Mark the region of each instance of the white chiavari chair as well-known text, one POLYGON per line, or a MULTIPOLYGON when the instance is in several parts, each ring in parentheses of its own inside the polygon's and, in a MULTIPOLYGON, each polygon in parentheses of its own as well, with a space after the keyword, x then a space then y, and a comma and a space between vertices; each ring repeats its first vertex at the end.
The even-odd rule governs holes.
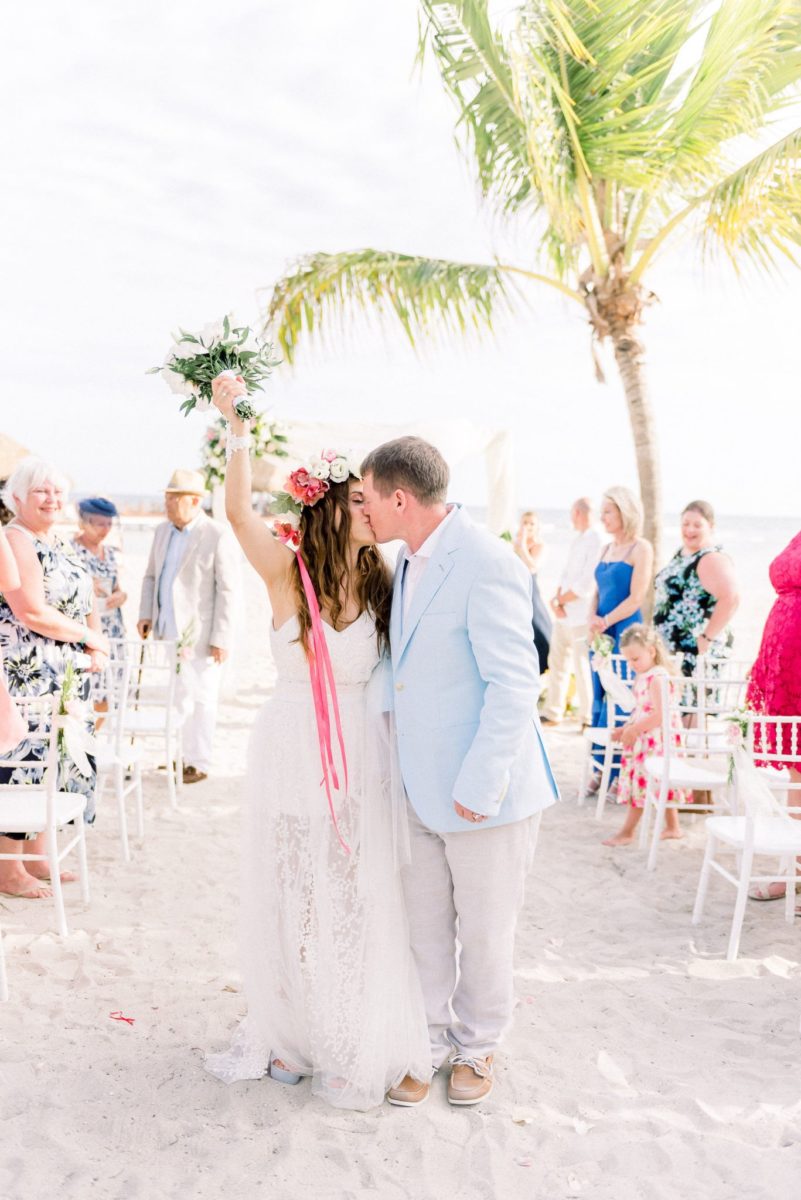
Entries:
POLYGON ((692 918, 694 925, 702 919, 710 876, 713 871, 736 888, 736 897, 727 951, 727 960, 733 961, 738 954, 749 889, 753 884, 783 883, 785 887, 785 920, 792 922, 795 916, 796 882, 796 857, 801 854, 801 821, 793 817, 801 814, 801 808, 795 801, 801 785, 790 777, 789 766, 801 771, 801 717, 773 718, 750 714, 746 718, 745 747, 735 750, 735 791, 739 812, 735 815, 712 816, 706 820, 707 841, 692 918), (778 868, 769 874, 754 872, 754 857, 778 858, 778 868), (735 871, 731 870, 716 857, 720 848, 735 855, 735 871))
POLYGON ((28 735, 16 751, 4 757, 3 767, 11 769, 16 779, 0 785, 0 829, 9 833, 46 834, 46 853, 38 854, 22 851, 18 854, 0 854, 0 860, 17 859, 48 862, 59 936, 66 936, 68 932, 60 872, 61 863, 73 850, 77 852, 82 899, 86 905, 90 900, 86 850, 84 813, 87 801, 82 793, 59 791, 59 739, 68 722, 78 718, 58 714, 60 696, 51 695, 33 700, 16 697, 15 703, 28 724, 28 735), (36 743, 44 747, 44 757, 34 762, 25 757, 36 743), (42 782, 28 781, 31 773, 36 767, 45 769, 42 782), (65 843, 59 846, 59 832, 72 823, 74 827, 65 843))
MULTIPOLYGON (((611 733, 628 720, 630 714, 623 711, 613 703, 611 697, 607 697, 607 726, 588 727, 583 730, 584 753, 581 777, 577 799, 579 807, 584 805, 597 756, 601 756, 600 784, 597 792, 595 818, 601 821, 608 794, 612 771, 620 762, 620 745, 612 741, 611 733)), ((634 677, 625 657, 620 654, 611 654, 607 663, 615 675, 626 687, 631 688, 634 677)))
POLYGON ((150 640, 144 641, 126 640, 122 656, 130 665, 129 691, 123 723, 123 733, 135 744, 156 743, 159 753, 164 752, 169 801, 172 808, 177 806, 177 789, 181 789, 183 773, 181 719, 177 699, 177 682, 181 663, 175 640, 150 640))
POLYGON ((691 806, 694 813, 707 813, 730 809, 732 802, 730 783, 731 741, 727 718, 739 705, 730 702, 742 696, 745 681, 696 675, 687 681, 682 676, 663 677, 660 682, 662 753, 646 759, 644 772, 647 782, 643 816, 640 823, 639 846, 645 850, 650 836, 647 870, 655 868, 666 810, 687 808, 683 800, 669 800, 670 791, 688 791, 711 794, 708 802, 696 802, 691 806), (691 684, 691 698, 688 703, 687 683, 691 684), (676 713, 680 719, 678 730, 675 719, 676 713))
POLYGON ((122 853, 125 863, 131 860, 126 802, 131 793, 135 798, 137 825, 137 837, 141 843, 144 837, 143 795, 141 773, 142 747, 126 733, 126 719, 131 692, 132 665, 130 658, 111 658, 106 671, 106 686, 108 710, 101 732, 97 735, 96 760, 98 773, 97 784, 97 801, 99 805, 108 782, 113 788, 117 807, 122 853))

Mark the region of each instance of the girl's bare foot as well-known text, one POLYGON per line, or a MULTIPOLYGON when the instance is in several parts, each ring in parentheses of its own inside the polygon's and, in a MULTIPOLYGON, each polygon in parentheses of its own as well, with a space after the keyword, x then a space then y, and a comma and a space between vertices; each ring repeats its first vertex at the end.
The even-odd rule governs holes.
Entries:
POLYGON ((666 828, 661 832, 660 837, 661 840, 679 840, 683 838, 685 833, 680 829, 674 829, 666 828))
POLYGON ((632 844, 635 840, 634 834, 625 833, 621 832, 602 841, 602 845, 613 847, 625 846, 632 844))
POLYGON ((4 873, 0 878, 0 893, 17 898, 42 899, 52 897, 52 889, 41 884, 37 878, 30 874, 22 867, 21 869, 4 873))

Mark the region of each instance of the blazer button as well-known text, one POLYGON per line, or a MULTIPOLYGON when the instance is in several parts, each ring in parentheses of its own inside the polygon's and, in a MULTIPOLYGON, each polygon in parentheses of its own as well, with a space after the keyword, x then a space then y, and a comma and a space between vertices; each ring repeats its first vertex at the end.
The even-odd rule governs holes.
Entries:
POLYGON ((400 692, 400 691, 404 690, 404 684, 402 683, 398 683, 394 686, 396 687, 396 691, 400 692))

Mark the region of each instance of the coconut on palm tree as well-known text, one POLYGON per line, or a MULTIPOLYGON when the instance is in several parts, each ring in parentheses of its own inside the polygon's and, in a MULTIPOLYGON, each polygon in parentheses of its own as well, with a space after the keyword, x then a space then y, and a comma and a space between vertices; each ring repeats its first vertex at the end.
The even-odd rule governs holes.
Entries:
POLYGON ((648 396, 640 327, 644 308, 653 300, 647 274, 657 255, 670 252, 682 228, 692 233, 700 248, 717 241, 736 263, 749 259, 768 270, 801 243, 801 129, 770 138, 770 125, 796 100, 801 73, 801 0, 524 0, 498 24, 489 0, 422 0, 420 56, 430 49, 459 111, 458 132, 474 162, 483 195, 509 222, 534 217, 531 263, 460 263, 373 249, 309 255, 273 287, 266 323, 291 363, 304 333, 315 332, 333 317, 369 307, 395 315, 412 343, 439 324, 458 332, 491 327, 496 312, 512 303, 515 281, 548 286, 583 307, 596 343, 610 342, 628 403, 648 535, 658 545, 661 519, 661 488, 653 415, 648 396))

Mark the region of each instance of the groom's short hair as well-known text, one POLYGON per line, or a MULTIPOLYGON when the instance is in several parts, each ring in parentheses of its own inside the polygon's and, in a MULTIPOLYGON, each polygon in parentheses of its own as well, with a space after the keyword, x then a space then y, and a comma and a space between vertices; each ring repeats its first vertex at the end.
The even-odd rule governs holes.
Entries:
POLYGON ((375 487, 384 497, 397 489, 411 493, 422 505, 429 506, 445 501, 449 482, 449 469, 443 457, 436 447, 419 437, 404 436, 382 444, 368 454, 361 466, 362 477, 371 473, 375 487))

